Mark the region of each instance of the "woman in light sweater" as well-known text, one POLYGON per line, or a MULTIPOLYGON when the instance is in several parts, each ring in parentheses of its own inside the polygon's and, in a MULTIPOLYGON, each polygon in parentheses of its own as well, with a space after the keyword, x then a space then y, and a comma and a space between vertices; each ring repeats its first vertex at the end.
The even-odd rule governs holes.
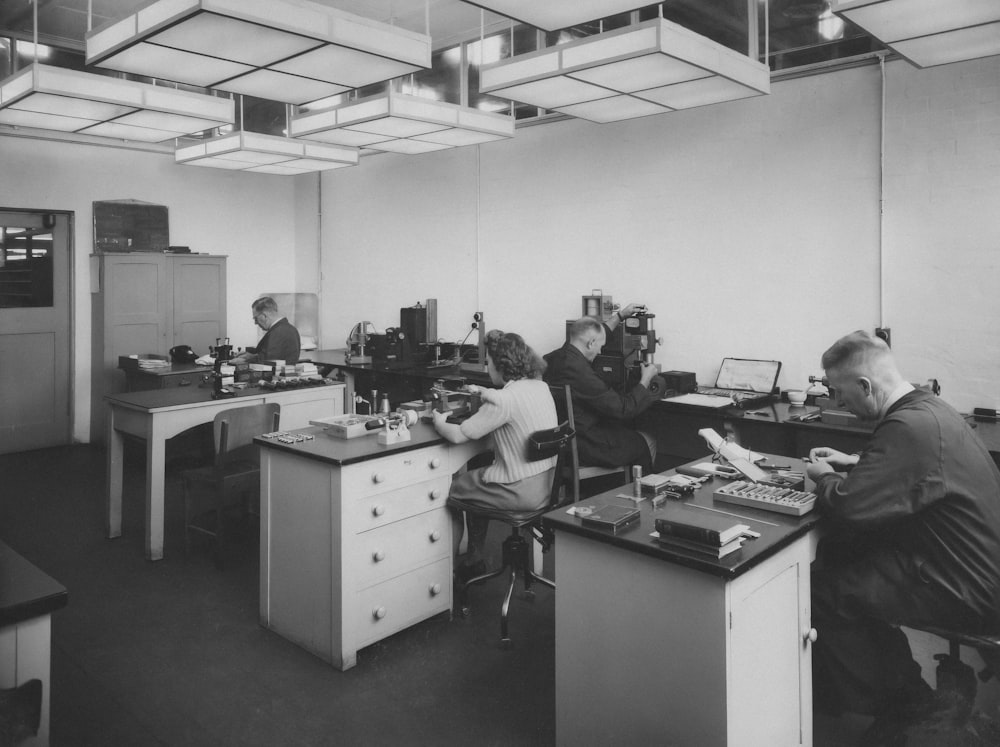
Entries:
MULTIPOLYGON (((492 464, 460 474, 452 481, 448 504, 452 508, 454 545, 456 556, 464 530, 463 506, 482 506, 512 511, 532 510, 544 506, 549 497, 555 463, 555 458, 536 461, 526 461, 528 437, 532 432, 556 427, 558 423, 554 403, 548 387, 541 379, 544 363, 519 335, 492 329, 486 336, 487 368, 491 381, 502 389, 468 387, 481 394, 482 404, 476 413, 460 424, 447 422, 447 413, 434 412, 435 429, 452 444, 479 439, 492 434, 495 458, 492 464)), ((469 577, 483 570, 482 554, 489 520, 468 513, 469 543, 465 561, 455 572, 461 577, 469 577)))

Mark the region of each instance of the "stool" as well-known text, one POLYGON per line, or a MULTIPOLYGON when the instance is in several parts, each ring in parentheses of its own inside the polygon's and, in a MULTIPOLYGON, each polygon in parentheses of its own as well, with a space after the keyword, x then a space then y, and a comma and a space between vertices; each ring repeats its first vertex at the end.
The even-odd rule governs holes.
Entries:
POLYGON ((540 541, 543 553, 548 550, 554 539, 553 533, 539 524, 540 516, 561 505, 562 469, 576 434, 566 422, 555 428, 531 434, 527 448, 529 461, 556 457, 548 504, 535 510, 513 512, 482 506, 471 506, 462 502, 449 502, 453 507, 478 516, 503 522, 511 526, 511 532, 502 545, 502 562, 499 568, 469 579, 459 586, 459 609, 464 618, 471 611, 467 598, 468 588, 509 572, 509 580, 501 611, 501 646, 508 649, 511 644, 508 629, 508 617, 510 602, 519 575, 523 578, 524 589, 529 598, 533 598, 532 585, 536 581, 555 589, 555 583, 534 571, 532 541, 540 541))
POLYGON ((974 702, 977 690, 976 675, 972 667, 961 661, 960 647, 964 645, 977 650, 987 666, 977 674, 980 682, 987 682, 991 677, 1000 676, 1000 635, 986 634, 976 634, 936 627, 907 625, 908 627, 935 635, 948 641, 949 653, 935 654, 934 659, 939 662, 936 671, 937 691, 942 692, 954 692, 970 702, 974 702))

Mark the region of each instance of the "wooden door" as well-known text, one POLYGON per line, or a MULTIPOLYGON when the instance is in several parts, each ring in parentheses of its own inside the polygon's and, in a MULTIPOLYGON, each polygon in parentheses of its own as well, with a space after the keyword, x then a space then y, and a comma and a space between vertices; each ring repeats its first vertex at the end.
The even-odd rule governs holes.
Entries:
POLYGON ((18 212, 0 210, 0 454, 65 444, 71 441, 71 247, 70 242, 72 215, 67 213, 18 212))

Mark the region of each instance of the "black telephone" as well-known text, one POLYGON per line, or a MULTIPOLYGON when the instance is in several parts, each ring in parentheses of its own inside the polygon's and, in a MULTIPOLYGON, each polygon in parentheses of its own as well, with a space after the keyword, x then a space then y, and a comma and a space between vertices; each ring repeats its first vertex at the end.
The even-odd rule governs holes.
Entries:
POLYGON ((170 358, 173 363, 178 363, 189 364, 194 363, 197 359, 197 355, 190 346, 184 345, 172 347, 169 352, 170 358))

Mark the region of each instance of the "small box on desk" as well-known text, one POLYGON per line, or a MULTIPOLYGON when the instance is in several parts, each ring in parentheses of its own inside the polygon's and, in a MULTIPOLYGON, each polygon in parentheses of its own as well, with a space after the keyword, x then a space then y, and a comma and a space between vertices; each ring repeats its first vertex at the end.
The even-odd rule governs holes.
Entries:
POLYGON ((695 373, 682 371, 665 371, 661 375, 665 381, 666 391, 678 394, 683 394, 697 391, 697 383, 695 373))

